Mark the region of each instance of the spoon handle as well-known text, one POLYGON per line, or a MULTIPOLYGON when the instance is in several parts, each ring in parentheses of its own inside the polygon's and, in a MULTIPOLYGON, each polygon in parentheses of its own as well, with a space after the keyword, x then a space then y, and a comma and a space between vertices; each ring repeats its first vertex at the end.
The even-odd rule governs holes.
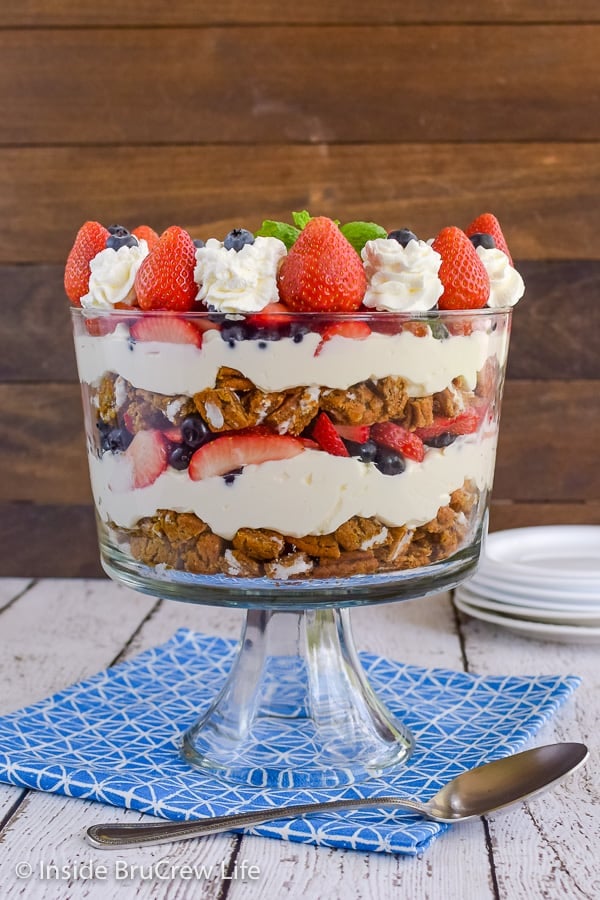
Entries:
POLYGON ((279 807, 231 815, 212 817, 197 821, 152 823, 146 824, 96 824, 87 829, 88 842, 96 848, 117 849, 133 845, 137 846, 157 844, 177 840, 189 839, 239 828, 246 828, 279 819, 346 809, 392 807, 409 809, 424 815, 429 816, 427 806, 412 800, 394 797, 342 799, 311 804, 299 804, 283 808, 279 807))

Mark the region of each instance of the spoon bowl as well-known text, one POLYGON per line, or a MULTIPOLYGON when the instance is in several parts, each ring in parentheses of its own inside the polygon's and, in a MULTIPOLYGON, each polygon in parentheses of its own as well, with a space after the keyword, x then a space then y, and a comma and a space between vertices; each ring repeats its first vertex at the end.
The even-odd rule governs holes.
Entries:
POLYGON ((187 839, 239 828, 251 827, 279 819, 347 809, 392 807, 410 810, 436 822, 454 823, 481 816, 538 794, 581 766, 588 756, 588 748, 580 743, 559 743, 530 749, 464 772, 445 785, 429 801, 423 802, 408 798, 384 796, 342 799, 309 804, 300 804, 183 822, 164 822, 145 824, 95 824, 86 831, 89 844, 97 848, 116 849, 134 845, 139 846, 187 839))

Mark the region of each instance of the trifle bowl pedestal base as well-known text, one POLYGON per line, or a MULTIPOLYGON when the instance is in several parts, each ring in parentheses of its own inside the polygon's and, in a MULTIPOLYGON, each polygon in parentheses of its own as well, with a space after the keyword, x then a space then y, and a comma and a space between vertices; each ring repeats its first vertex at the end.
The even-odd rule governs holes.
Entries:
POLYGON ((409 730, 388 711, 375 694, 360 663, 352 636, 349 610, 328 608, 297 611, 248 609, 239 651, 222 691, 202 718, 188 730, 183 739, 183 755, 192 766, 224 779, 257 787, 289 789, 294 787, 333 788, 382 774, 404 762, 411 753, 413 742, 409 730))

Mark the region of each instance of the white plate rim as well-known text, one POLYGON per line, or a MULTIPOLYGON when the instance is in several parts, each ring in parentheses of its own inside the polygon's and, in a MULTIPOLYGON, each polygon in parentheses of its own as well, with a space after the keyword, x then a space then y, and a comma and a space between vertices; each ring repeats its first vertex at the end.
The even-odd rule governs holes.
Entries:
MULTIPOLYGON (((584 610, 578 612, 565 609, 551 609, 547 607, 530 607, 523 605, 515 605, 496 600, 468 589, 465 584, 456 589, 456 595, 471 605, 509 615, 513 614, 516 619, 528 619, 528 612, 538 617, 543 615, 548 619, 554 619, 556 624, 585 624, 586 620, 595 619, 600 628, 600 610, 592 612, 584 610), (579 623, 568 620, 579 618, 579 623)), ((529 619, 533 621, 542 621, 538 618, 529 619)))
POLYGON ((471 605, 455 596, 454 602, 460 610, 478 619, 512 630, 536 636, 543 635, 549 638, 553 637, 594 638, 600 640, 600 627, 572 626, 556 625, 545 623, 532 622, 531 620, 515 619, 509 617, 487 612, 471 605))
POLYGON ((495 599, 511 598, 517 596, 526 599, 546 601, 550 604, 554 601, 561 601, 566 604, 592 606, 600 606, 600 587, 593 595, 572 590, 560 590, 513 583, 507 584, 499 579, 494 579, 487 577, 485 572, 479 570, 469 579, 470 583, 499 596, 495 599))
MULTIPOLYGON (((535 526, 512 529, 490 533, 487 538, 484 549, 486 560, 496 566, 508 564, 517 571, 524 571, 548 577, 549 572, 542 567, 505 558, 498 559, 492 554, 504 546, 505 552, 517 543, 522 547, 524 542, 539 540, 543 537, 556 540, 558 535, 561 539, 575 542, 593 536, 600 549, 600 526, 594 525, 550 525, 548 526, 535 526)), ((551 577, 577 578, 577 572, 572 569, 553 568, 550 573, 551 577)), ((590 579, 590 573, 582 573, 581 577, 590 579)))

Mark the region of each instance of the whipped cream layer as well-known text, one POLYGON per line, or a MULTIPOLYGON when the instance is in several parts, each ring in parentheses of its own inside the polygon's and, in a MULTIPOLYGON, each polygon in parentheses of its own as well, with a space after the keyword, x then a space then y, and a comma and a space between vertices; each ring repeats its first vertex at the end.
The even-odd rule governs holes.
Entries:
POLYGON ((410 396, 424 396, 443 390, 457 377, 463 375, 470 389, 475 387, 477 374, 489 356, 496 355, 501 365, 505 362, 508 345, 508 333, 503 328, 490 335, 478 330, 467 336, 454 336, 440 341, 430 336, 418 337, 407 331, 392 336, 374 332, 362 341, 336 336, 326 342, 315 357, 322 336, 309 332, 299 344, 290 338, 266 342, 247 340, 236 342, 232 348, 215 329, 204 333, 202 346, 156 342, 131 342, 126 325, 118 325, 114 333, 102 337, 78 336, 75 342, 80 381, 96 385, 106 372, 116 372, 136 387, 166 395, 190 395, 214 386, 219 367, 226 366, 239 370, 259 388, 267 392, 280 391, 306 385, 316 385, 343 390, 361 381, 391 376, 403 377, 410 396))
POLYGON ((90 453, 91 482, 96 506, 101 519, 125 528, 132 528, 140 518, 153 516, 161 509, 196 513, 217 535, 230 540, 240 527, 273 529, 289 536, 320 535, 332 532, 352 516, 375 517, 385 525, 414 528, 433 519, 439 508, 450 503, 450 494, 463 485, 465 479, 472 479, 480 490, 491 487, 496 445, 496 433, 460 439, 444 449, 428 449, 424 461, 419 463, 407 459, 405 472, 396 476, 383 475, 374 465, 309 449, 291 459, 246 466, 230 485, 220 476, 193 482, 186 473, 168 469, 150 486, 123 493, 111 490, 110 485, 121 482, 120 468, 128 465, 125 456, 106 453, 101 459, 90 453))

